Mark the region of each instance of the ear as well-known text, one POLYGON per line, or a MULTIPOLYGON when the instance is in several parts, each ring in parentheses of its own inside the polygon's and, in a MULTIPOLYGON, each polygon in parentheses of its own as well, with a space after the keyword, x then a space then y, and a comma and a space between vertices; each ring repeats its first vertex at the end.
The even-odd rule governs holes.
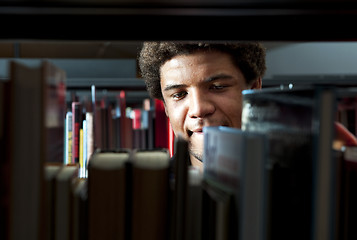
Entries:
POLYGON ((257 79, 251 84, 250 89, 261 89, 262 87, 262 78, 260 77, 257 79))

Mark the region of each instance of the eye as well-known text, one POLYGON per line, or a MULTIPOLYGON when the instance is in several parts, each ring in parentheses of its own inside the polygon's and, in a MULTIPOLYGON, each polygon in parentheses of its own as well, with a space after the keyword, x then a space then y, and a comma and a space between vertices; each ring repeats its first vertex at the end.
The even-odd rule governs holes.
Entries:
POLYGON ((172 94, 172 98, 175 100, 179 100, 183 98, 187 95, 187 92, 183 91, 179 92, 172 94))
POLYGON ((228 86, 224 85, 218 84, 215 84, 211 85, 210 89, 213 90, 222 90, 228 86))

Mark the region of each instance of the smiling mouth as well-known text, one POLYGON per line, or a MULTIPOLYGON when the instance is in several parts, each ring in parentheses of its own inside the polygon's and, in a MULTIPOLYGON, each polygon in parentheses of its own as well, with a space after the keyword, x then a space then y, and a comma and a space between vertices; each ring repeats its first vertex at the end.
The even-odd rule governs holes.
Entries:
POLYGON ((194 131, 188 130, 187 132, 189 137, 190 137, 194 134, 192 133, 198 134, 202 134, 203 132, 201 128, 200 130, 196 130, 194 131))
MULTIPOLYGON (((192 131, 190 130, 187 130, 187 133, 190 138, 194 133, 197 134, 203 134, 203 128, 195 130, 192 131)), ((209 125, 212 126, 227 126, 227 127, 230 125, 226 124, 222 124, 220 125, 209 125)))

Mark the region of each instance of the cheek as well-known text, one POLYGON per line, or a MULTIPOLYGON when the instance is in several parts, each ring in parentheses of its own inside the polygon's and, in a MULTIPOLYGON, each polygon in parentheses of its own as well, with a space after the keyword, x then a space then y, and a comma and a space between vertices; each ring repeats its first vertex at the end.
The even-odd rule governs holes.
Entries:
POLYGON ((167 106, 167 109, 166 109, 168 116, 170 120, 171 125, 175 134, 180 133, 178 132, 183 132, 183 130, 185 119, 186 114, 184 108, 179 106, 167 106))
POLYGON ((233 127, 240 128, 241 126, 242 103, 242 102, 243 101, 239 100, 241 96, 240 95, 236 95, 229 98, 226 98, 225 104, 221 104, 221 108, 224 113, 224 114, 229 120, 229 121, 232 126, 233 127))
POLYGON ((226 109, 225 114, 228 118, 231 123, 232 127, 240 128, 241 126, 241 113, 242 109, 241 107, 237 105, 237 106, 226 109))

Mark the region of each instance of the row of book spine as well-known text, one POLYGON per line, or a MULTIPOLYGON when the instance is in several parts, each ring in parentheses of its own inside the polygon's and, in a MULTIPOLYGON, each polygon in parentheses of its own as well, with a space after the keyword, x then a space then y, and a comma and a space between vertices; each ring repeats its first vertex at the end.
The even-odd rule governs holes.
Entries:
MULTIPOLYGON (((42 229, 45 239, 136 239, 164 239, 201 239, 201 191, 200 187, 202 176, 198 169, 189 169, 184 161, 177 162, 174 167, 171 162, 168 149, 158 148, 160 149, 136 149, 96 150, 91 157, 89 164, 88 178, 78 178, 79 164, 63 164, 47 163, 44 168, 45 176, 45 201, 46 223, 42 229)), ((187 157, 187 143, 181 140, 177 149, 181 152, 180 158, 187 157)))
MULTIPOLYGON (((53 207, 46 213, 43 205, 47 204, 44 195, 46 193, 44 181, 46 175, 43 166, 48 165, 75 166, 76 182, 82 182, 77 186, 82 186, 84 177, 89 175, 86 168, 89 164, 89 160, 97 148, 113 149, 130 147, 134 149, 132 141, 126 141, 126 137, 132 134, 132 120, 125 112, 125 102, 121 100, 119 111, 121 116, 127 116, 124 121, 119 127, 121 133, 128 131, 128 134, 120 134, 117 144, 120 140, 120 145, 108 145, 109 139, 95 134, 104 130, 108 133, 112 133, 113 128, 108 128, 110 122, 105 122, 98 118, 104 110, 109 113, 104 101, 98 101, 95 97, 95 86, 91 86, 91 104, 83 103, 74 99, 74 110, 81 105, 81 121, 75 121, 76 111, 67 111, 66 100, 67 93, 66 82, 66 72, 49 62, 44 61, 35 66, 29 66, 15 60, 9 62, 9 80, 0 82, 0 149, 3 154, 0 160, 0 239, 44 239, 44 226, 48 224, 47 219, 48 215, 56 211, 62 214, 66 214, 66 195, 58 195, 61 205, 53 207), (72 146, 77 143, 78 149, 73 149, 65 140, 72 135, 72 146), (92 135, 88 129, 92 129, 94 136, 91 140, 84 141, 86 135, 92 135), (72 112, 72 121, 65 118, 67 112, 72 112), (72 134, 64 131, 72 128, 72 134), (75 135, 79 131, 83 134, 75 135)), ((168 145, 167 118, 163 110, 163 103, 155 100, 155 117, 154 122, 156 134, 154 147, 166 148, 168 145)), ((118 97, 125 100, 125 92, 121 91, 118 97)), ((102 119, 109 119, 108 114, 102 119)), ((57 239, 71 239, 61 237, 57 239)))
POLYGON ((356 99, 357 93, 355 88, 341 87, 330 85, 313 85, 311 86, 298 86, 291 89, 267 89, 260 91, 243 91, 243 100, 242 128, 244 132, 264 134, 267 139, 268 150, 263 164, 260 168, 264 182, 261 188, 262 203, 260 213, 262 222, 259 235, 267 239, 280 239, 284 238, 295 239, 354 239, 357 233, 350 228, 355 224, 357 213, 352 207, 346 208, 348 202, 354 198, 353 193, 346 197, 346 193, 350 193, 357 182, 350 184, 356 173, 347 163, 355 162, 354 154, 347 154, 347 152, 356 152, 356 108, 350 108, 356 105, 356 99), (346 103, 349 103, 349 109, 354 112, 354 117, 346 118, 340 118, 346 115, 346 103), (350 132, 345 131, 341 134, 340 124, 345 124, 350 132), (350 219, 343 217, 347 212, 350 219))
POLYGON ((88 174, 88 162, 95 149, 117 149, 121 148, 140 149, 169 148, 170 144, 169 141, 174 141, 174 139, 169 139, 169 124, 168 119, 165 114, 162 102, 158 100, 149 99, 145 99, 141 107, 130 108, 125 106, 125 93, 123 90, 117 97, 115 102, 108 101, 104 98, 89 103, 85 101, 74 101, 69 104, 71 106, 67 112, 65 117, 64 138, 64 164, 79 163, 80 167, 80 176, 85 178, 88 174), (123 112, 122 108, 125 108, 123 112))
MULTIPOLYGON (((311 179, 300 179, 301 182, 285 182, 286 192, 279 195, 285 202, 292 198, 306 200, 306 204, 298 207, 300 211, 304 210, 303 214, 280 204, 282 200, 271 195, 278 194, 271 191, 282 183, 276 181, 280 178, 286 179, 297 176, 274 173, 268 164, 272 153, 270 137, 263 133, 246 131, 225 127, 204 127, 205 136, 204 157, 205 164, 203 175, 199 170, 188 166, 187 142, 181 139, 176 144, 175 161, 170 164, 169 155, 166 149, 154 150, 136 150, 132 152, 125 149, 113 151, 97 150, 90 161, 88 178, 83 185, 78 185, 77 181, 67 181, 81 189, 67 191, 72 194, 85 193, 81 197, 81 205, 71 214, 82 214, 75 224, 72 216, 67 215, 67 221, 77 228, 73 233, 79 234, 76 239, 99 239, 103 238, 118 239, 227 239, 257 240, 278 238, 287 233, 283 228, 280 233, 275 230, 276 224, 284 224, 276 221, 289 221, 286 225, 290 230, 298 228, 307 239, 319 239, 318 234, 329 231, 328 239, 355 239, 356 233, 353 226, 357 218, 357 213, 354 203, 357 199, 353 189, 357 182, 357 146, 347 146, 336 153, 331 160, 335 161, 335 166, 340 166, 328 177, 334 184, 325 183, 332 189, 336 189, 335 201, 326 210, 327 219, 333 218, 333 224, 327 229, 319 229, 316 225, 321 219, 313 221, 310 216, 316 216, 319 211, 315 206, 315 194, 320 194, 306 185, 313 182, 313 178, 318 176, 318 171, 311 173, 311 179), (279 215, 286 214, 286 218, 278 219, 273 216, 273 210, 279 215), (304 184, 303 195, 297 189, 298 184, 304 184), (293 222, 300 225, 289 225, 293 222)), ((71 199, 69 205, 74 206, 75 202, 71 199)), ((300 177, 306 177, 306 173, 300 173, 300 177)), ((296 233, 288 237, 295 239, 296 233)), ((51 224, 63 226, 66 222, 60 224, 51 224)), ((58 227, 62 233, 67 232, 58 227)), ((309 173, 311 169, 304 169, 309 173)), ((51 221, 58 221, 56 217, 51 221)))
MULTIPOLYGON (((74 239, 91 237, 121 239, 140 239, 144 238, 159 239, 164 235, 165 239, 314 239, 357 239, 355 227, 357 215, 355 187, 357 183, 357 168, 356 147, 345 143, 335 144, 337 135, 334 131, 334 121, 342 121, 355 135, 356 117, 356 89, 320 86, 306 89, 268 89, 260 91, 247 91, 243 93, 242 130, 223 127, 208 127, 204 129, 204 168, 202 180, 198 177, 193 180, 188 163, 187 141, 179 141, 175 148, 175 159, 171 172, 167 153, 162 157, 164 164, 152 161, 147 151, 139 161, 133 155, 141 151, 95 150, 88 162, 88 178, 79 177, 80 162, 62 164, 65 105, 65 73, 46 61, 37 68, 31 68, 12 61, 10 82, 0 83, 0 147, 5 157, 0 159, 1 174, 0 217, 0 239, 44 239, 46 235, 51 239, 74 239), (67 171, 48 174, 46 169, 50 162, 61 162, 59 169, 72 169, 67 171), (58 181, 54 188, 57 194, 51 195, 44 182, 50 179, 58 181), (154 220, 158 220, 163 210, 169 221, 154 226, 154 220), (83 217, 84 221, 68 221, 71 212, 76 220, 83 217), (114 221, 107 221, 106 216, 112 216, 114 221), (146 216, 156 215, 149 221, 146 216), (44 204, 50 204, 49 208, 43 208, 44 204), (65 211, 75 208, 79 211, 65 211), (345 113, 346 108, 353 113, 345 113), (43 197, 49 193, 52 197, 43 197), (54 198, 58 200, 46 202, 54 198), (152 172, 153 168, 160 171, 152 172)), ((94 148, 101 146, 105 140, 94 140, 94 148)))

